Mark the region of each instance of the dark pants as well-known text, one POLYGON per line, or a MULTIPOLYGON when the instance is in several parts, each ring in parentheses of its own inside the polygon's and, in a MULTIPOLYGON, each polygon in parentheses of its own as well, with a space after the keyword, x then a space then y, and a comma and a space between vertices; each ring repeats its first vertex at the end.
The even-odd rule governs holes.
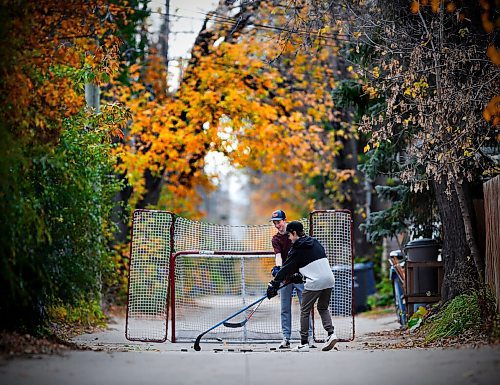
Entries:
POLYGON ((313 308, 317 299, 317 309, 322 321, 323 327, 330 335, 334 330, 330 313, 328 309, 332 290, 332 288, 328 288, 322 290, 316 291, 304 290, 302 294, 300 325, 301 328, 300 333, 302 343, 307 343, 311 311, 313 308))

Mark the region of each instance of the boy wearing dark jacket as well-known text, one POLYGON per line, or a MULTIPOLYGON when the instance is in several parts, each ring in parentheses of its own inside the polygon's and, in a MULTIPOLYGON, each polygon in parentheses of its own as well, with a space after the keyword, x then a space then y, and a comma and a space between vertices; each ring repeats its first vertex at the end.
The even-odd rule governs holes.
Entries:
POLYGON ((317 300, 317 309, 322 321, 323 326, 329 335, 321 350, 326 351, 331 350, 338 340, 333 327, 330 313, 328 308, 332 291, 335 281, 324 249, 317 239, 305 235, 302 223, 294 221, 287 224, 286 230, 291 241, 292 245, 285 263, 274 278, 269 284, 267 295, 269 299, 277 295, 277 291, 282 281, 295 274, 295 280, 299 272, 305 280, 301 304, 300 326, 301 344, 291 350, 309 352, 308 334, 311 310, 317 300))

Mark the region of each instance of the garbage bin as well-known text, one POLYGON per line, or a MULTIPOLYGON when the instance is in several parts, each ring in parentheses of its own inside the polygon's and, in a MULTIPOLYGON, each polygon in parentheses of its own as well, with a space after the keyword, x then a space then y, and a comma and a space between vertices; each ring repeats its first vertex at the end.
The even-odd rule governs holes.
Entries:
POLYGON ((333 316, 352 316, 352 267, 348 265, 339 265, 331 267, 335 278, 335 285, 332 293, 330 307, 330 311, 333 316))
MULTIPOLYGON (((423 238, 410 241, 406 246, 405 249, 408 261, 414 262, 437 261, 440 247, 440 245, 438 241, 434 239, 423 238)), ((414 268, 413 285, 412 291, 414 295, 425 295, 428 293, 438 293, 438 279, 437 270, 433 268, 417 267, 419 268, 414 268)))
POLYGON ((374 263, 375 262, 371 261, 365 263, 366 274, 367 286, 367 295, 371 295, 376 294, 375 278, 374 269, 374 263))
POLYGON ((372 294, 376 293, 375 284, 375 280, 373 268, 373 262, 369 262, 365 263, 356 263, 354 266, 354 309, 356 313, 362 312, 368 310, 367 297, 372 294))

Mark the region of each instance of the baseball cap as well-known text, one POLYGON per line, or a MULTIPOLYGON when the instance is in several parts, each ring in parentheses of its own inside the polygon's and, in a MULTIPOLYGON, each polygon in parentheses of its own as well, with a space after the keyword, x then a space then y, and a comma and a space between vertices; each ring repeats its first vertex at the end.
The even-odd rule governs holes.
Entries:
POLYGON ((303 224, 301 222, 297 221, 293 221, 289 223, 288 223, 286 227, 286 231, 289 233, 292 233, 290 232, 294 231, 298 233, 302 233, 304 230, 303 224))
POLYGON ((275 221, 284 220, 286 219, 286 215, 284 211, 282 210, 277 210, 273 212, 270 221, 275 221))

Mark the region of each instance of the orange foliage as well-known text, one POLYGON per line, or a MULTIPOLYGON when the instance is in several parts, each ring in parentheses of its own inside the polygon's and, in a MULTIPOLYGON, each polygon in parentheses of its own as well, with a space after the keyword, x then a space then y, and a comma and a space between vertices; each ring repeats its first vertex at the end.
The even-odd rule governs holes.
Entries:
POLYGON ((168 75, 162 58, 160 56, 157 49, 155 47, 151 47, 147 62, 145 64, 144 74, 142 76, 142 82, 147 85, 150 85, 154 93, 154 97, 160 101, 166 100, 168 87, 167 80, 168 75))
POLYGON ((235 42, 224 42, 215 47, 210 43, 208 54, 195 47, 192 52, 197 64, 188 68, 184 80, 174 96, 166 95, 165 71, 156 51, 151 49, 141 74, 140 67, 131 67, 132 86, 128 88, 121 86, 111 90, 110 96, 126 104, 132 112, 133 119, 126 133, 125 141, 117 150, 121 160, 116 169, 125 175, 134 189, 130 203, 133 208, 146 192, 144 175, 148 172, 162 179, 164 184, 159 204, 173 210, 195 212, 199 188, 212 189, 210 176, 205 173, 205 157, 211 150, 225 154, 234 166, 244 168, 248 167, 266 173, 281 172, 290 173, 301 178, 332 172, 333 157, 338 154, 339 142, 334 140, 334 134, 323 131, 323 122, 333 121, 331 91, 333 87, 331 50, 324 48, 311 57, 293 52, 293 46, 288 46, 282 55, 284 62, 283 69, 266 65, 262 59, 279 53, 274 41, 254 32, 243 35, 235 42))
POLYGON ((430 5, 431 11, 434 13, 439 13, 442 5, 444 4, 444 8, 446 12, 451 13, 455 12, 457 8, 456 4, 452 1, 438 0, 413 0, 410 5, 410 9, 411 13, 415 14, 419 12, 421 6, 426 6, 430 5))
POLYGON ((431 9, 434 13, 438 13, 440 8, 441 3, 445 1, 442 0, 430 0, 430 3, 431 9))
POLYGON ((412 1, 411 6, 410 4, 410 9, 411 13, 415 14, 419 12, 420 8, 420 4, 419 1, 412 1))
POLYGON ((455 3, 451 2, 447 4, 445 9, 446 9, 447 12, 452 13, 456 10, 456 6, 455 3))
POLYGON ((115 25, 103 17, 108 11, 104 0, 85 1, 67 0, 63 2, 52 0, 41 0, 36 2, 29 1, 19 5, 15 17, 11 20, 9 28, 10 40, 9 63, 2 71, 3 82, 0 89, 3 105, 8 106, 4 113, 6 126, 15 127, 17 137, 28 142, 56 142, 63 127, 63 120, 81 111, 85 101, 81 86, 81 74, 85 71, 97 82, 101 82, 103 74, 111 74, 117 67, 116 56, 118 39, 111 33, 115 25))
POLYGON ((481 19, 484 31, 488 33, 492 33, 495 29, 495 24, 490 19, 490 14, 491 8, 489 2, 486 0, 479 0, 482 10, 481 19))
POLYGON ((500 96, 496 95, 489 101, 486 107, 483 111, 483 115, 484 119, 488 122, 491 122, 493 126, 499 127, 500 125, 500 96))
POLYGON ((494 45, 490 45, 487 50, 487 55, 492 62, 497 66, 500 66, 500 52, 494 45))
MULTIPOLYGON (((494 127, 499 127, 500 123, 500 96, 496 95, 490 101, 483 111, 483 116, 486 121, 491 123, 494 127)), ((486 0, 478 0, 482 8, 481 20, 483 25, 483 29, 488 33, 492 33, 496 30, 495 23, 490 20, 490 12, 491 8, 489 2, 486 0)), ((494 44, 488 46, 486 54, 494 65, 499 66, 500 64, 500 52, 494 44)), ((496 20, 497 24, 499 19, 497 16, 496 20)))

